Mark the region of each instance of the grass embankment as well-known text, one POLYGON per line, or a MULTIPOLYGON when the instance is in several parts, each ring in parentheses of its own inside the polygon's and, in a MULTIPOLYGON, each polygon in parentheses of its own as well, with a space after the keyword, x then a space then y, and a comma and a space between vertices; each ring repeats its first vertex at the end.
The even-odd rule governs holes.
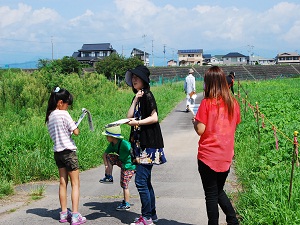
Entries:
MULTIPOLYGON (((96 74, 89 74, 81 78, 76 74, 67 76, 61 75, 53 75, 36 71, 32 74, 28 74, 20 72, 7 71, 0 74, 0 129, 2 133, 0 137, 0 160, 1 164, 0 177, 0 196, 11 194, 13 185, 32 181, 57 179, 58 173, 53 157, 53 144, 50 138, 44 121, 46 109, 50 91, 56 85, 68 89, 74 96, 74 103, 69 112, 74 120, 77 120, 81 113, 82 108, 88 109, 92 115, 95 132, 90 132, 86 117, 80 125, 80 135, 73 137, 78 148, 78 153, 80 168, 83 171, 98 166, 103 162, 101 156, 107 145, 107 140, 101 133, 105 124, 126 117, 129 106, 134 95, 131 89, 125 85, 121 88, 116 87, 113 83, 107 80, 104 76, 96 74)), ((151 89, 156 99, 159 113, 159 119, 162 120, 175 106, 180 101, 186 97, 183 91, 183 82, 179 83, 167 84, 157 87, 152 87, 151 89)), ((129 126, 123 125, 122 132, 126 139, 129 135, 129 126)))
POLYGON ((300 103, 300 78, 296 79, 283 79, 254 82, 243 82, 242 86, 248 93, 248 99, 245 98, 245 94, 241 91, 241 97, 247 100, 247 103, 241 102, 242 122, 239 126, 236 133, 235 156, 235 160, 236 172, 242 185, 243 189, 239 195, 236 204, 238 214, 241 216, 243 225, 271 224, 284 225, 300 224, 300 212, 299 208, 300 198, 300 167, 295 167, 290 203, 288 200, 292 164, 293 146, 293 134, 295 130, 300 131, 299 113, 300 103), (256 101, 260 111, 257 126, 255 115, 256 101), (276 138, 278 138, 278 151, 276 148, 276 138), (265 128, 261 128, 264 123, 265 128))

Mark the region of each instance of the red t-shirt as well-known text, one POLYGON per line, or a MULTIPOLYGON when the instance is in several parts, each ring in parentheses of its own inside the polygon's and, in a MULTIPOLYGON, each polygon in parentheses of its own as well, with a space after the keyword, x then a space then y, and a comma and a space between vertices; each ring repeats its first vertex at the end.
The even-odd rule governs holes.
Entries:
POLYGON ((203 99, 200 105, 195 118, 198 121, 202 123, 206 126, 204 133, 200 137, 198 144, 198 159, 200 160, 208 166, 213 170, 217 172, 223 172, 227 171, 230 167, 234 153, 234 136, 237 125, 240 123, 240 108, 238 103, 235 99, 234 109, 234 113, 231 121, 229 121, 227 112, 224 107, 224 103, 222 99, 219 102, 219 107, 216 99, 203 99), (219 108, 219 116, 218 113, 218 106, 219 108))

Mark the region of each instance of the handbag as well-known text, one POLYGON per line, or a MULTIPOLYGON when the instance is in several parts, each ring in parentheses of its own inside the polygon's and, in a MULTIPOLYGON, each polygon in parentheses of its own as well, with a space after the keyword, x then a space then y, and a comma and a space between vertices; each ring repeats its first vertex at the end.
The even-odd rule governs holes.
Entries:
POLYGON ((196 94, 196 93, 197 92, 193 91, 189 94, 190 98, 192 98, 192 96, 196 94))

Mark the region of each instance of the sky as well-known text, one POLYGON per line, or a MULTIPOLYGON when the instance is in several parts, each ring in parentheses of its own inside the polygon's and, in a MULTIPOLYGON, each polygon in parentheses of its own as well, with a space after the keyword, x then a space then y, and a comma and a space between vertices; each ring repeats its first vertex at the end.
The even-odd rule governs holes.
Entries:
POLYGON ((150 54, 150 65, 163 66, 171 59, 177 60, 177 50, 198 49, 203 49, 203 54, 224 55, 230 52, 238 52, 247 56, 252 55, 267 58, 274 58, 278 53, 289 52, 300 52, 300 0, 253 0, 249 1, 231 0, 135 0, 0 0, 0 68, 7 64, 20 63, 42 59, 58 59, 64 56, 70 56, 81 48, 83 44, 110 43, 119 54, 129 57, 133 48, 144 50, 150 54))

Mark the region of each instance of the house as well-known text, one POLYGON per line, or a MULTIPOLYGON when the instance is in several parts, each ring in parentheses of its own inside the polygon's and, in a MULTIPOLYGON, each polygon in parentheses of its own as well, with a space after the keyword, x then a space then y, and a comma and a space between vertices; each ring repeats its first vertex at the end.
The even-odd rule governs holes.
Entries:
POLYGON ((137 57, 141 60, 143 61, 145 66, 149 66, 149 56, 150 54, 144 51, 140 50, 136 48, 133 48, 132 53, 131 51, 131 56, 133 57, 137 57))
POLYGON ((95 63, 111 54, 116 52, 116 51, 112 46, 110 43, 99 43, 97 44, 83 44, 82 48, 77 51, 79 52, 74 52, 72 56, 74 58, 81 63, 84 63, 94 66, 95 63))
POLYGON ((300 63, 300 55, 296 52, 287 53, 285 52, 286 53, 281 53, 277 54, 276 58, 275 61, 276 59, 276 64, 284 64, 289 63, 287 64, 294 63, 300 63))
POLYGON ((210 65, 211 61, 211 56, 212 58, 211 54, 203 54, 203 64, 210 65))
POLYGON ((177 61, 176 61, 172 59, 173 60, 169 60, 167 63, 167 66, 177 66, 177 61))
POLYGON ((248 64, 248 59, 249 57, 244 55, 237 52, 232 52, 227 54, 222 57, 223 61, 223 64, 226 65, 244 65, 248 64))
POLYGON ((187 66, 198 65, 202 66, 203 64, 203 49, 190 49, 188 50, 178 50, 178 56, 179 66, 187 66))
POLYGON ((218 65, 223 64, 223 57, 222 59, 223 55, 214 55, 216 56, 212 56, 210 60, 210 64, 213 65, 218 65))
POLYGON ((275 59, 273 58, 266 58, 258 56, 250 56, 250 63, 248 64, 253 65, 274 65, 275 63, 275 59))

